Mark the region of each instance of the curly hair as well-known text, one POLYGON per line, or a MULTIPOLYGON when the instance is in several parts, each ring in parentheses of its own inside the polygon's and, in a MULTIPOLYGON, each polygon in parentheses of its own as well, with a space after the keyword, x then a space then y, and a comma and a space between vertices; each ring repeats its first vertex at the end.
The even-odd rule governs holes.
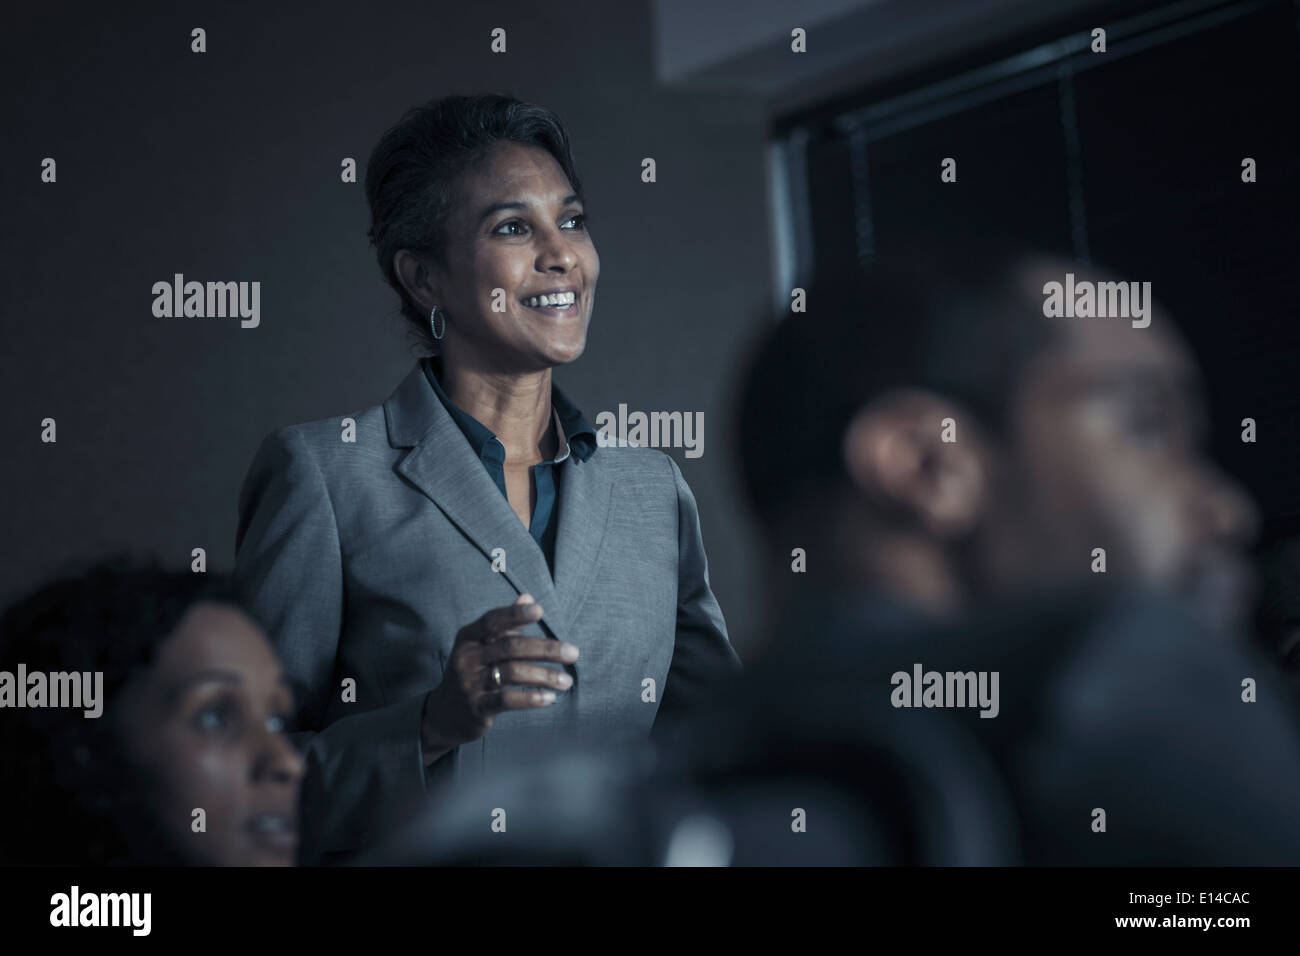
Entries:
POLYGON ((8 771, 0 796, 0 817, 12 824, 0 829, 0 858, 9 864, 89 866, 178 864, 183 862, 162 836, 149 809, 147 782, 132 768, 116 723, 115 698, 130 678, 151 664, 188 609, 201 600, 244 606, 228 576, 165 570, 157 564, 118 554, 79 573, 59 578, 14 603, 0 619, 0 669, 13 673, 20 662, 30 671, 103 673, 102 717, 88 720, 79 710, 58 707, 7 709, 0 720, 0 753, 4 753, 8 771))
POLYGON ((482 160, 492 146, 505 142, 539 147, 554 157, 567 177, 576 195, 582 197, 582 187, 571 155, 569 135, 557 115, 545 107, 502 95, 448 96, 411 109, 379 139, 368 160, 364 184, 373 222, 367 233, 386 281, 399 294, 401 316, 409 323, 418 343, 432 355, 439 351, 429 327, 429 315, 413 301, 399 280, 394 265, 394 255, 403 248, 441 262, 445 252, 445 224, 456 198, 457 181, 468 167, 482 160))

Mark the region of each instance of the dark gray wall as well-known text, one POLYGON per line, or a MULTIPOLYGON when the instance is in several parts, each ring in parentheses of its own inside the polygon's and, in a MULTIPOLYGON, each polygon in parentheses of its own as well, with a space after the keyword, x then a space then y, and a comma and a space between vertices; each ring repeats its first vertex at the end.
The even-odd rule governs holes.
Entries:
POLYGON ((535 3, 452 4, 423 1, 365 5, 324 2, 288 12, 260 4, 212 4, 183 13, 103 8, 25 11, 9 24, 3 43, 3 345, 4 524, 0 600, 9 600, 67 564, 128 547, 185 567, 192 547, 207 548, 210 569, 227 570, 233 562, 237 491, 259 439, 283 424, 348 413, 384 400, 414 360, 365 235, 369 222, 362 185, 340 182, 340 160, 354 156, 361 174, 373 143, 405 108, 451 92, 504 91, 551 106, 569 123, 603 269, 587 353, 556 378, 589 414, 616 408, 704 411, 706 451, 698 460, 673 452, 699 500, 714 585, 742 654, 753 625, 753 547, 733 478, 726 413, 742 348, 757 329, 770 292, 761 103, 741 95, 667 92, 655 87, 648 4, 583 0, 540 10, 535 3), (261 326, 243 330, 236 319, 154 318, 151 285, 178 272, 198 281, 261 281, 261 326), (489 33, 497 25, 509 31, 506 55, 489 53, 489 33), (190 29, 206 28, 208 53, 190 53, 190 29), (640 182, 640 160, 657 159, 658 183, 640 182), (40 182, 40 162, 58 160, 58 184, 40 182), (58 443, 40 442, 40 421, 57 419, 58 443))

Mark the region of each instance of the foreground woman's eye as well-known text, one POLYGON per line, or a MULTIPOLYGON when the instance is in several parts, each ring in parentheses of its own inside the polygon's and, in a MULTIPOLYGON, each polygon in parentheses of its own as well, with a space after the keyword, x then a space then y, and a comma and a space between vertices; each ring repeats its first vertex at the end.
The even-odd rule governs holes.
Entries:
POLYGON ((575 215, 566 221, 564 225, 569 228, 578 229, 585 229, 586 223, 586 219, 585 214, 580 214, 575 215), (570 226, 571 222, 575 225, 570 226))
POLYGON ((210 733, 223 731, 231 725, 231 715, 229 706, 222 702, 204 708, 197 712, 194 718, 194 724, 199 730, 210 733))
POLYGON ((496 234, 509 235, 521 235, 524 227, 522 222, 515 220, 510 220, 497 227, 494 231, 496 234))

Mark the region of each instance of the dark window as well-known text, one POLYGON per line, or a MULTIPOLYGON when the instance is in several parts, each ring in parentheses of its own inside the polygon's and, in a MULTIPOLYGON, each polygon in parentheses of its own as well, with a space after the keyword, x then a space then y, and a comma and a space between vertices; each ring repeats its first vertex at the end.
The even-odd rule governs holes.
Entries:
POLYGON ((1300 6, 1284 0, 1232 3, 1181 3, 1081 24, 979 63, 932 71, 905 89, 866 91, 780 121, 777 135, 803 162, 788 162, 794 216, 795 280, 856 265, 916 237, 987 226, 1054 251, 1088 258, 1152 285, 1153 295, 1175 315, 1205 369, 1213 418, 1215 455, 1253 490, 1267 517, 1300 512, 1300 141, 1300 6), (1091 53, 1089 30, 1100 24, 1108 29, 1108 53, 1091 53), (947 156, 957 160, 957 184, 940 182, 940 162, 947 156), (1258 164, 1258 182, 1242 183, 1241 162, 1249 156, 1258 164), (1258 423, 1257 444, 1240 442, 1243 417, 1258 423))

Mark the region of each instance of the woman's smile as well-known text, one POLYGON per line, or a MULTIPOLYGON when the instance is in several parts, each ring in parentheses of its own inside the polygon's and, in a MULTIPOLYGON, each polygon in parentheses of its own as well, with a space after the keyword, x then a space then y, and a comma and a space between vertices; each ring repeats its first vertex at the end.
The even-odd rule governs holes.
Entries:
POLYGON ((522 297, 520 301, 527 307, 540 311, 560 315, 575 313, 578 296, 578 290, 574 288, 561 288, 522 297))

